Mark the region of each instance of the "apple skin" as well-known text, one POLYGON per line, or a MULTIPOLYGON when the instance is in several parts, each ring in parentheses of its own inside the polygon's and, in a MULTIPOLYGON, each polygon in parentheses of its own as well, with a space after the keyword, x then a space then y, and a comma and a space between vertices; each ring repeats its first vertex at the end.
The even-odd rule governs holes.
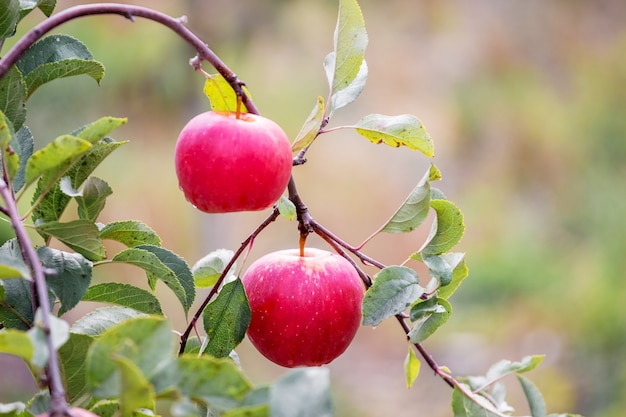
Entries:
POLYGON ((263 210, 271 206, 280 198, 290 179, 292 167, 292 154, 290 142, 284 131, 274 121, 254 114, 242 113, 237 118, 235 113, 209 111, 198 115, 191 119, 182 130, 178 138, 175 149, 175 167, 180 187, 188 201, 200 210, 209 213, 220 213, 263 210))
POLYGON ((299 249, 277 251, 261 257, 250 266, 242 278, 251 309, 251 320, 247 333, 251 342, 261 354, 274 363, 289 368, 300 366, 319 366, 329 363, 345 351, 353 339, 361 323, 361 305, 364 294, 364 286, 357 272, 349 262, 339 255, 315 248, 306 248, 302 258, 299 249))

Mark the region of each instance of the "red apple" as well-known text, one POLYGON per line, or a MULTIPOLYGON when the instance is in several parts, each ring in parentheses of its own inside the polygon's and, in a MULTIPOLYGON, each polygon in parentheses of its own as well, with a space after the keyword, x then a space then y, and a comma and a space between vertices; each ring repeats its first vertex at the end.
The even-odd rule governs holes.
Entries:
POLYGON ((292 163, 291 145, 284 131, 274 122, 258 115, 242 113, 237 118, 235 113, 219 112, 205 112, 191 119, 181 131, 175 149, 175 165, 180 187, 188 201, 202 211, 209 213, 218 213, 262 210, 268 208, 278 200, 284 191, 291 175, 292 163))
POLYGON ((301 257, 299 249, 277 251, 261 257, 251 265, 242 278, 252 312, 251 321, 247 333, 250 340, 260 353, 273 362, 285 367, 318 366, 329 363, 345 351, 353 339, 361 323, 361 304, 364 294, 364 286, 357 272, 349 262, 339 255, 318 249, 307 248, 301 257))

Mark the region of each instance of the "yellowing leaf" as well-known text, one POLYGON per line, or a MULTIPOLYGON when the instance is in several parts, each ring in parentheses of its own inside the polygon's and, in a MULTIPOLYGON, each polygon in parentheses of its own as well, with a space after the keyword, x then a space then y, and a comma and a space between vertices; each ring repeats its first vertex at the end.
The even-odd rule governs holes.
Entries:
POLYGON ((323 121, 324 113, 324 101, 322 97, 318 97, 316 104, 312 111, 304 123, 292 145, 292 151, 297 152, 309 146, 317 136, 323 121))
POLYGON ((378 114, 372 114, 361 119, 355 126, 358 133, 372 142, 376 144, 383 143, 389 146, 394 147, 405 146, 413 150, 418 150, 428 157, 434 157, 434 146, 432 140, 420 120, 414 116, 406 114, 395 116, 389 116, 378 114))
POLYGON ((406 358, 404 363, 404 367, 407 385, 407 388, 411 388, 413 383, 419 374, 421 366, 421 363, 415 354, 413 348, 409 345, 409 350, 406 358))
MULTIPOLYGON (((216 111, 237 112, 237 95, 229 83, 219 74, 208 76, 204 86, 204 92, 210 101, 212 110, 216 111)), ((243 113, 249 112, 242 102, 239 111, 243 113)), ((248 90, 244 86, 243 88, 245 93, 250 97, 248 90)))

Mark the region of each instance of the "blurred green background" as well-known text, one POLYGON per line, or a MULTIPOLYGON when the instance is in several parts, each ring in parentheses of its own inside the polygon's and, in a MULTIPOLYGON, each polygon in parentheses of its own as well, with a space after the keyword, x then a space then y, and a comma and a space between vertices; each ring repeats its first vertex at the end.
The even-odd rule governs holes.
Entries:
MULTIPOLYGON (((361 0, 370 40, 366 56, 370 70, 366 90, 354 104, 338 112, 330 125, 352 124, 369 113, 414 114, 422 120, 435 140, 436 162, 445 178, 438 186, 464 210, 467 233, 459 248, 466 253, 471 275, 452 300, 455 311, 447 325, 424 344, 431 353, 457 375, 480 374, 500 358, 517 359, 529 354, 546 353, 544 364, 529 376, 544 393, 550 412, 574 412, 597 417, 622 417, 626 406, 626 262, 626 185, 626 3, 608 0, 589 2, 573 0, 502 2, 484 0, 450 1, 361 0)), ((127 116, 130 122, 114 135, 117 140, 130 140, 96 172, 114 188, 102 220, 140 219, 155 228, 168 247, 192 263, 214 248, 235 248, 267 213, 203 215, 187 204, 177 186, 173 168, 173 149, 178 132, 190 117, 209 108, 202 93, 203 79, 186 65, 193 52, 167 29, 139 18, 134 24, 119 17, 101 16, 68 23, 59 30, 82 39, 108 70, 100 86, 86 78, 66 79, 44 86, 30 101, 28 123, 40 144, 104 115, 127 116)), ((189 24, 247 84, 261 112, 281 124, 293 138, 318 97, 328 95, 322 60, 331 49, 337 6, 336 1, 148 0, 139 3, 176 16, 188 15, 189 24)), ((426 170, 430 161, 410 150, 376 146, 346 130, 322 136, 308 154, 309 162, 294 172, 302 196, 315 218, 349 242, 358 244, 390 216, 426 170)), ((423 366, 421 376, 410 391, 404 384, 403 363, 407 348, 401 329, 391 321, 374 330, 363 327, 350 349, 330 366, 338 416, 450 416, 450 389, 423 366)), ((385 264, 399 263, 421 246, 429 227, 404 236, 379 236, 364 249, 385 264)), ((0 401, 27 399, 34 389, 23 366, 0 357, 0 401)), ((297 246, 296 224, 281 220, 258 238, 246 264, 268 251, 297 246)), ((255 383, 269 382, 285 372, 257 355, 246 340, 239 350, 244 369, 255 383)), ((139 270, 107 267, 98 269, 96 279, 121 278, 144 282, 139 270)), ((516 384, 510 384, 511 404, 526 413, 516 384)), ((183 328, 185 318, 173 302, 167 313, 183 328)), ((75 3, 60 0, 59 10, 75 3)), ((37 12, 27 22, 42 20, 37 12)), ((172 297, 164 287, 159 295, 172 297)), ((312 237, 310 245, 324 245, 312 237)))

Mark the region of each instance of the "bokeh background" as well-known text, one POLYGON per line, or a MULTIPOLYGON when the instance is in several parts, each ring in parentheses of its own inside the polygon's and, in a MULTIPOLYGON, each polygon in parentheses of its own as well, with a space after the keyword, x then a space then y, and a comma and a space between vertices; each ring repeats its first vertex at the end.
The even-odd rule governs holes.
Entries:
MULTIPOLYGON (((459 249, 466 252, 471 275, 451 300, 455 310, 448 324, 424 344, 434 357, 458 375, 481 374, 495 361, 540 353, 548 355, 541 367, 529 376, 544 393, 550 412, 574 412, 597 417, 621 417, 626 406, 626 253, 626 185, 626 3, 612 0, 447 1, 361 0, 370 40, 366 56, 371 72, 364 92, 355 103, 337 113, 330 126, 350 125, 369 113, 414 114, 422 120, 435 140, 435 159, 445 178, 438 186, 463 209, 467 231, 459 249)), ((88 78, 66 79, 44 86, 30 101, 28 123, 40 144, 104 115, 127 116, 130 122, 114 134, 115 139, 130 141, 100 167, 96 174, 109 182, 115 192, 103 213, 103 221, 137 219, 150 225, 163 237, 164 245, 192 263, 216 248, 236 248, 267 213, 203 215, 187 204, 177 186, 173 166, 173 150, 178 131, 191 116, 209 108, 202 93, 203 79, 186 65, 194 52, 166 29, 148 21, 101 16, 68 23, 59 30, 82 39, 108 70, 100 86, 88 78)), ((188 15, 189 24, 247 84, 260 111, 280 124, 294 138, 318 96, 328 95, 322 60, 332 47, 337 1, 148 0, 136 2, 176 16, 188 15)), ((294 172, 302 196, 316 219, 351 243, 359 243, 391 215, 431 163, 417 152, 374 145, 347 129, 322 136, 308 154, 309 162, 294 172)), ((363 328, 351 348, 330 366, 337 416, 450 416, 450 389, 423 366, 421 375, 410 391, 405 386, 402 364, 408 348, 400 328, 391 321, 375 329, 363 328)), ((386 264, 399 263, 421 246, 429 226, 407 235, 376 237, 365 251, 386 264)), ((23 365, 0 356, 0 401, 27 400, 35 389, 23 365)), ((296 223, 280 220, 258 238, 247 263, 268 251, 297 246, 296 223)), ((239 351, 243 367, 255 383, 268 383, 286 372, 262 359, 245 340, 239 351)), ((124 279, 144 283, 142 272, 130 268, 98 267, 95 280, 124 279)), ((181 330, 186 320, 174 301, 166 309, 181 330)), ((510 383, 510 403, 525 414, 519 389, 510 383)), ((31 24, 43 18, 36 12, 27 21, 31 24)), ((59 1, 59 10, 76 2, 59 1)), ((166 288, 159 288, 160 296, 171 297, 166 288)), ((312 237, 310 245, 323 245, 312 237)))

